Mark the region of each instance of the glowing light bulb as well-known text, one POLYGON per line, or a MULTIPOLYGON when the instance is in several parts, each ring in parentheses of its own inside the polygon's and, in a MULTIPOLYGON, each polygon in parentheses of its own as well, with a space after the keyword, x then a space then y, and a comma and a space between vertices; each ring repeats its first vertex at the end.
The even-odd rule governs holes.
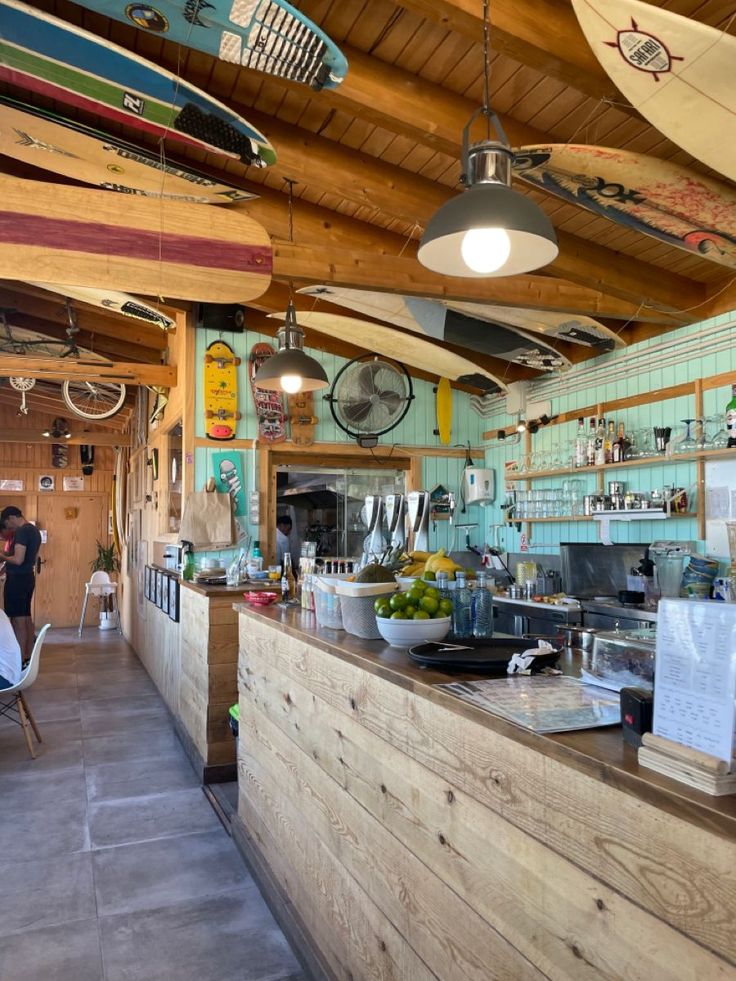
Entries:
POLYGON ((300 391, 303 383, 303 378, 299 375, 287 374, 281 376, 280 383, 283 391, 287 392, 289 394, 295 394, 300 391))
POLYGON ((461 254, 466 265, 474 272, 484 274, 495 272, 505 265, 509 257, 511 249, 511 243, 507 232, 501 228, 477 228, 466 231, 461 244, 461 254))

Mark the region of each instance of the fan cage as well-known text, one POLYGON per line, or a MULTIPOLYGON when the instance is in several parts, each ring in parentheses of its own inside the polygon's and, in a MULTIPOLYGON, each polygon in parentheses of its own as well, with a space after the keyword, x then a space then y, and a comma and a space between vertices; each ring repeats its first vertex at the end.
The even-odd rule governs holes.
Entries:
POLYGON ((333 418, 338 427, 350 437, 360 442, 363 437, 378 436, 384 435, 397 427, 404 419, 414 398, 413 386, 410 374, 403 363, 381 355, 363 355, 346 363, 336 375, 329 393, 323 397, 329 402, 333 418), (356 366, 365 367, 379 363, 396 374, 404 386, 405 394, 401 396, 403 403, 401 410, 388 426, 381 428, 367 428, 363 429, 347 424, 340 415, 340 400, 335 394, 339 389, 343 378, 351 372, 361 370, 356 366))

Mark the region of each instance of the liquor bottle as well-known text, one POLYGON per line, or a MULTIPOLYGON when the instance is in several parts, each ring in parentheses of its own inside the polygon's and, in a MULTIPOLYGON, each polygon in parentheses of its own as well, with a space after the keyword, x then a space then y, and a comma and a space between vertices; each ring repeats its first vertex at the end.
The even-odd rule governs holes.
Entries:
POLYGON ((293 573, 290 553, 285 553, 282 580, 281 584, 282 588, 282 598, 285 591, 289 594, 285 599, 292 602, 296 597, 296 582, 293 573))
POLYGON ((727 444, 728 448, 732 448, 736 447, 736 385, 732 385, 732 397, 726 407, 725 413, 726 427, 728 438, 727 444))
POLYGON ((584 417, 578 418, 578 428, 575 440, 575 467, 580 468, 585 467, 587 463, 587 435, 585 429, 584 417))
POLYGON ((588 466, 595 466, 596 437, 596 421, 595 417, 591 417, 589 423, 589 428, 586 453, 586 461, 588 466))
POLYGON ((623 423, 620 423, 618 427, 618 434, 616 439, 613 444, 612 451, 613 463, 620 463, 625 461, 627 445, 630 445, 625 437, 625 428, 623 423))
POLYGON ((595 466, 603 466, 605 463, 605 440, 606 436, 605 419, 601 418, 598 421, 598 426, 596 431, 595 446, 595 466))
POLYGON ((613 420, 609 420, 607 433, 604 442, 604 460, 605 464, 609 464, 613 462, 613 444, 615 441, 616 436, 615 431, 615 424, 613 420))
POLYGON ((466 583, 465 574, 459 571, 456 575, 456 587, 453 594, 453 607, 452 632, 455 639, 465 639, 473 636, 472 615, 472 594, 466 583))
POLYGON ((473 630, 473 636, 478 639, 491 638, 493 634, 493 605, 492 596, 487 587, 486 573, 480 570, 477 575, 477 585, 474 595, 473 630))
POLYGON ((253 547, 251 559, 253 565, 257 566, 257 571, 262 571, 263 567, 263 558, 260 547, 260 541, 256 540, 253 547))

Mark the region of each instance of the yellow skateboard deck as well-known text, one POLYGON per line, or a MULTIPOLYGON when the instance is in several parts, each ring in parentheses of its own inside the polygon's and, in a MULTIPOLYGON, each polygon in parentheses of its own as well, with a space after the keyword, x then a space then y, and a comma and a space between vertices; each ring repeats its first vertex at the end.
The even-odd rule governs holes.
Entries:
POLYGON ((238 409, 238 391, 237 368, 241 361, 227 343, 218 340, 209 345, 205 354, 204 365, 205 430, 207 438, 218 440, 231 440, 236 436, 237 421, 242 417, 238 409))
POLYGON ((436 406, 437 428, 434 433, 440 437, 440 442, 444 445, 449 445, 451 441, 452 431, 452 392, 449 379, 442 377, 439 382, 436 391, 436 406))

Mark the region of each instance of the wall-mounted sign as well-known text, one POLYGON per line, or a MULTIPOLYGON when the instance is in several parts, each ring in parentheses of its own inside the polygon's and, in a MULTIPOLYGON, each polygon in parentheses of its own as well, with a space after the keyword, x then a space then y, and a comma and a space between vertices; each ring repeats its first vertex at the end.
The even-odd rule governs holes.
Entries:
POLYGON ((78 476, 63 476, 63 489, 65 492, 74 491, 84 491, 84 477, 78 476))
POLYGON ((20 492, 24 490, 24 480, 6 479, 0 479, 0 491, 7 491, 20 492))
POLYGON ((224 451, 213 454, 213 460, 214 476, 220 491, 231 495, 233 502, 233 512, 236 517, 246 514, 246 500, 242 464, 242 454, 238 451, 224 451))
POLYGON ((38 491, 54 491, 55 487, 55 477, 52 475, 43 475, 38 478, 38 491))

